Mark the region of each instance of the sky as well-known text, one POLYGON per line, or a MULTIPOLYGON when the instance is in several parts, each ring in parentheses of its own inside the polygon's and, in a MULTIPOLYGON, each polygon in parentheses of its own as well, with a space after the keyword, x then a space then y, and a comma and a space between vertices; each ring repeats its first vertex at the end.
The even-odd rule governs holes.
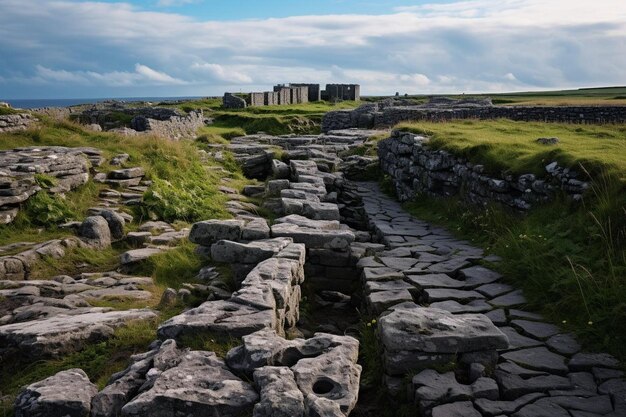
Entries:
POLYGON ((212 96, 230 92, 265 91, 278 82, 359 83, 364 95, 497 92, 538 90, 620 85, 626 85, 626 0, 377 0, 128 0, 0 0, 0 99, 196 96, 212 96))

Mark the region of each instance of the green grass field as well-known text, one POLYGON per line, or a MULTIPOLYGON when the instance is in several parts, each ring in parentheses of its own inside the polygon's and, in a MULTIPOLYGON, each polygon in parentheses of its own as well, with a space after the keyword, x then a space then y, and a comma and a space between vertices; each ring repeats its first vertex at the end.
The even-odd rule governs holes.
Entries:
POLYGON ((553 161, 557 161, 564 167, 579 168, 581 164, 586 170, 592 173, 602 170, 626 181, 626 125, 588 125, 530 122, 519 122, 501 119, 492 121, 463 120, 446 122, 420 122, 400 124, 395 128, 425 135, 431 138, 430 146, 447 150, 477 163, 484 164, 489 171, 496 173, 503 171, 515 174, 531 173, 544 174, 546 165, 553 161), (535 142, 538 137, 559 137, 558 145, 542 145, 535 142))

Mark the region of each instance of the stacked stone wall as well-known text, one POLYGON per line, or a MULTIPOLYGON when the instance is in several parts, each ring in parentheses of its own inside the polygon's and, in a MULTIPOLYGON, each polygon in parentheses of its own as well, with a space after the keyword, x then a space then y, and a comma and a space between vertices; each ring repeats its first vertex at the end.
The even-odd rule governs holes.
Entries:
POLYGON ((36 122, 36 119, 28 113, 21 113, 23 114, 18 114, 0 115, 0 133, 16 131, 24 130, 36 122))
POLYGON ((527 210, 536 204, 551 200, 557 193, 564 193, 576 200, 580 200, 583 194, 589 187, 588 183, 580 179, 576 172, 559 166, 556 162, 546 165, 546 175, 540 178, 531 173, 517 176, 505 174, 497 175, 488 175, 482 165, 473 164, 448 152, 429 148, 427 138, 407 132, 394 131, 390 138, 380 142, 378 150, 381 169, 392 178, 399 200, 404 201, 414 198, 418 194, 442 196, 460 195, 472 203, 483 204, 496 201, 519 210, 527 210))
POLYGON ((376 128, 391 127, 401 122, 410 121, 440 121, 460 119, 475 119, 484 120, 504 118, 519 121, 560 122, 569 123, 626 123, 626 107, 618 106, 575 106, 539 107, 475 107, 448 109, 438 109, 413 106, 392 106, 384 107, 373 104, 367 104, 355 110, 343 110, 330 112, 325 115, 322 122, 322 131, 353 128, 376 128))

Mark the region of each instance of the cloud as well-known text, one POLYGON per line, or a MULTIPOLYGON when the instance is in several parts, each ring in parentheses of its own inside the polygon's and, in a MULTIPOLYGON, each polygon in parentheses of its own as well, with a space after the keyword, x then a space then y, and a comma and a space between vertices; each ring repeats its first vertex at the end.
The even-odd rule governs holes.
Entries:
MULTIPOLYGON (((229 89, 266 89, 276 82, 358 82, 364 94, 392 94, 396 91, 414 93, 465 92, 560 88, 626 83, 626 11, 621 0, 597 0, 592 3, 567 0, 476 0, 403 7, 383 15, 329 15, 229 21, 203 20, 174 13, 147 11, 131 4, 64 0, 1 0, 0 5, 0 56, 4 57, 0 70, 5 94, 20 94, 30 82, 47 87, 69 85, 75 92, 101 85, 100 94, 107 94, 106 87, 124 87, 129 94, 148 91, 142 87, 156 86, 169 94, 220 94, 229 89)), ((180 1, 160 0, 171 5, 180 1)))
POLYGON ((41 65, 36 65, 36 72, 34 77, 22 79, 18 78, 14 80, 28 83, 31 82, 43 84, 50 83, 60 83, 84 85, 100 85, 116 87, 120 86, 147 85, 183 85, 187 82, 172 77, 165 73, 157 71, 147 66, 140 64, 136 64, 134 72, 117 71, 104 73, 100 73, 92 71, 77 71, 57 70, 51 69, 41 65))
POLYGON ((200 3, 204 0, 158 0, 157 2, 157 6, 160 7, 168 7, 181 6, 189 4, 195 4, 200 3))
POLYGON ((215 80, 235 84, 248 84, 253 82, 252 78, 246 74, 233 68, 226 68, 222 65, 209 63, 193 63, 190 68, 197 72, 206 74, 215 80))

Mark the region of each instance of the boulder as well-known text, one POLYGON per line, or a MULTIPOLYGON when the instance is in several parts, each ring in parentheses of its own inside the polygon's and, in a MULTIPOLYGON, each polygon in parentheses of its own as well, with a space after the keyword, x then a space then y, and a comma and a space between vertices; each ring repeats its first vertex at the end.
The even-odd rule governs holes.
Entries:
POLYGON ((253 417, 302 417, 304 414, 304 398, 302 393, 297 386, 293 372, 288 367, 278 367, 266 366, 258 369, 254 373, 254 381, 260 393, 260 402, 254 406, 254 410, 253 417))
POLYGON ((118 213, 114 211, 110 210, 103 210, 98 214, 102 217, 107 221, 110 230, 111 236, 114 240, 119 240, 124 238, 124 227, 125 221, 123 217, 118 213))
POLYGON ((15 417, 49 417, 53 416, 84 417, 89 414, 91 407, 91 401, 98 391, 97 387, 91 382, 85 372, 80 369, 70 369, 56 374, 41 381, 32 384, 25 388, 18 396, 15 402, 15 417))
POLYGON ((122 416, 128 417, 135 416, 169 417, 177 415, 207 415, 225 417, 238 417, 250 413, 259 396, 249 383, 243 381, 230 372, 222 360, 212 352, 192 351, 183 355, 178 365, 159 373, 151 387, 134 398, 122 408, 122 416))
POLYGON ((98 249, 108 249, 111 245, 111 232, 107 220, 101 216, 90 216, 85 219, 79 228, 78 232, 78 236, 89 245, 98 249))

